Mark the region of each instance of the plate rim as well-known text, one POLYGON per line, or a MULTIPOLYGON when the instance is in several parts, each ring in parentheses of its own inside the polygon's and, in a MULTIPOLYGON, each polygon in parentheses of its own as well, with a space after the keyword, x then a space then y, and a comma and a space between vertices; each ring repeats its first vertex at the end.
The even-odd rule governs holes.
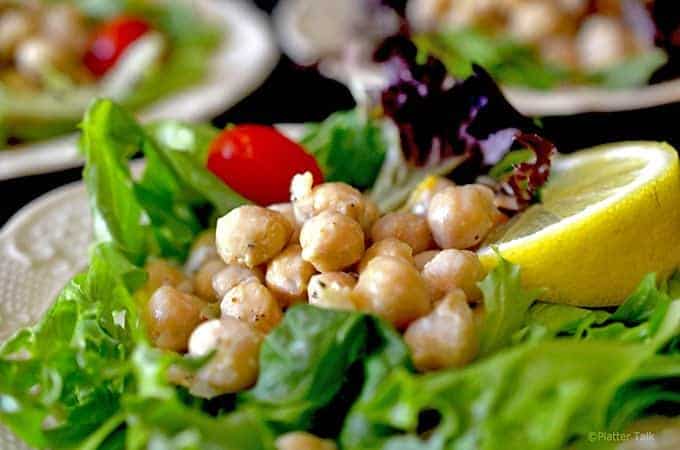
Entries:
MULTIPOLYGON (((144 120, 167 118, 196 122, 208 119, 240 101, 261 85, 273 70, 280 56, 274 32, 265 13, 244 0, 181 0, 200 12, 210 20, 225 26, 226 32, 221 45, 213 57, 212 66, 220 71, 202 82, 158 100, 139 111, 137 115, 144 120), (238 83, 225 84, 223 78, 231 60, 240 61, 238 83), (248 41, 251 45, 246 49, 238 43, 248 41), (196 99, 200 100, 200 104, 195 103, 196 99)), ((77 132, 9 149, 0 149, 0 181, 26 176, 42 174, 82 166, 83 160, 77 148, 77 132)))

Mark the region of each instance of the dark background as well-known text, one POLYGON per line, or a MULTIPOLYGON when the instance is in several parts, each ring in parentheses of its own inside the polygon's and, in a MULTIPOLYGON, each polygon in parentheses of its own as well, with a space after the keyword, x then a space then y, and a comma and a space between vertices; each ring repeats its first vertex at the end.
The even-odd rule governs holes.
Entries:
MULTIPOLYGON (((269 78, 258 90, 213 121, 216 126, 223 126, 227 123, 290 123, 321 120, 334 111, 351 108, 354 104, 351 95, 341 84, 323 78, 312 69, 297 67, 284 55, 269 78)), ((542 122, 547 136, 557 143, 560 151, 567 152, 597 144, 623 140, 645 140, 668 141, 680 148, 680 103, 666 106, 622 113, 609 113, 587 114, 558 118, 544 118, 542 122)), ((0 225, 4 224, 15 212, 28 202, 50 190, 81 178, 81 168, 48 174, 28 177, 0 182, 2 197, 0 211, 0 225)), ((270 12, 278 0, 253 0, 262 9, 270 12)))

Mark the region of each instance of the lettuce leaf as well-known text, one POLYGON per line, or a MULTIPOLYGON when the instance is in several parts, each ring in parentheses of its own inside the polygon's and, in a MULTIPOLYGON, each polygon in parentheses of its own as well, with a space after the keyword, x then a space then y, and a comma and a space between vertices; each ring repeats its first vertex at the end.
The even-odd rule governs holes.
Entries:
POLYGON ((374 183, 385 159, 387 145, 383 136, 381 121, 369 117, 358 108, 350 111, 334 113, 321 123, 307 125, 307 132, 299 141, 307 151, 313 155, 321 167, 326 181, 339 181, 347 183, 361 189, 370 188, 374 183))
POLYGON ((337 435, 346 411, 357 396, 368 373, 375 375, 379 365, 385 373, 396 367, 410 367, 409 353, 395 330, 380 320, 361 313, 327 310, 303 304, 287 311, 282 323, 266 338, 260 353, 261 370, 256 386, 251 390, 239 396, 239 410, 253 411, 280 432, 298 429, 311 429, 322 436, 333 436, 337 435))
POLYGON ((218 215, 248 202, 233 191, 204 167, 203 160, 209 132, 201 126, 195 130, 186 125, 174 125, 175 134, 185 134, 185 140, 169 146, 171 124, 152 127, 151 131, 157 135, 155 139, 135 122, 133 118, 119 106, 108 100, 97 100, 89 109, 81 125, 82 132, 81 145, 87 159, 84 173, 95 224, 95 238, 101 242, 112 242, 134 263, 140 264, 150 255, 169 257, 182 261, 197 233, 207 226, 198 214, 199 209, 209 205, 218 215), (146 166, 139 180, 134 178, 127 161, 141 150, 146 159, 146 166))
MULTIPOLYGON (((605 310, 595 310, 563 305, 539 303, 530 308, 526 321, 526 326, 514 336, 515 342, 524 341, 539 341, 558 337, 563 338, 569 337, 577 339, 604 339, 637 342, 644 342, 652 338, 658 331, 669 312, 674 298, 680 298, 680 293, 675 291, 680 275, 677 273, 669 279, 657 286, 656 274, 650 274, 645 277, 634 292, 612 313, 605 310)), ((669 345, 668 352, 679 351, 675 346, 669 345)))
POLYGON ((423 375, 414 375, 398 369, 383 379, 372 397, 362 399, 354 405, 342 435, 343 449, 479 449, 490 450, 559 449, 576 440, 584 439, 591 431, 620 429, 652 404, 660 400, 671 401, 677 406, 680 400, 671 387, 664 389, 664 383, 680 376, 680 364, 677 358, 654 355, 670 338, 680 332, 680 299, 664 320, 655 338, 643 344, 608 340, 585 340, 561 339, 515 346, 463 369, 423 375))
POLYGON ((138 311, 130 292, 140 286, 146 275, 131 264, 114 248, 106 243, 93 248, 89 271, 77 276, 68 284, 40 323, 32 328, 22 330, 0 347, 0 419, 13 431, 33 447, 73 448, 83 442, 118 411, 128 378, 127 360, 133 352, 135 343, 144 338, 138 311))
POLYGON ((513 334, 522 327, 528 310, 531 305, 539 296, 540 291, 528 291, 523 288, 521 282, 521 270, 519 266, 512 264, 499 255, 499 263, 479 284, 483 297, 483 302, 485 310, 485 318, 480 333, 480 355, 486 355, 495 351, 511 342, 513 334))

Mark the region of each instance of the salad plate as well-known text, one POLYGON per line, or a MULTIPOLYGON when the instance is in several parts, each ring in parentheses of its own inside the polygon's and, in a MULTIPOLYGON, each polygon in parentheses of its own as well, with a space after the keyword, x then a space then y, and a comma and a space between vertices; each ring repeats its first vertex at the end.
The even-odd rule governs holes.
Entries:
MULTIPOLYGON (((395 28, 394 18, 384 17, 375 21, 375 27, 370 32, 363 29, 359 9, 382 4, 404 4, 409 2, 355 0, 353 8, 332 2, 311 2, 307 0, 285 0, 279 4, 274 17, 277 32, 284 50, 293 60, 303 65, 317 64, 322 74, 346 84, 359 100, 365 97, 365 90, 379 91, 386 84, 391 74, 371 62, 371 46, 377 45, 383 29, 391 30, 395 28), (340 44, 344 45, 351 43, 343 50, 339 50, 340 44)), ((592 112, 611 112, 628 111, 664 105, 680 101, 680 79, 672 79, 658 83, 638 86, 603 87, 592 85, 572 85, 547 89, 538 89, 519 86, 503 86, 503 91, 514 106, 524 114, 534 116, 561 116, 592 112)), ((436 5, 425 0, 419 3, 436 5)), ((449 5, 454 3, 440 2, 449 5)), ((477 45, 473 42, 470 47, 477 45)))
MULTIPOLYGON (((266 125, 240 124, 220 130, 210 125, 170 120, 141 124, 124 106, 106 98, 93 102, 82 119, 83 184, 60 189, 21 211, 0 235, 3 319, 0 352, 0 422, 30 447, 135 450, 461 449, 526 450, 677 448, 677 379, 680 375, 680 162, 676 150, 660 142, 619 142, 563 156, 535 122, 512 107, 488 73, 477 66, 467 79, 451 84, 441 63, 432 59, 424 66, 408 46, 389 63, 402 63, 402 77, 389 85, 371 105, 360 105, 289 132, 266 125), (133 160, 141 152, 143 167, 133 160)), ((7 432, 0 438, 8 449, 25 448, 7 432)))
MULTIPOLYGON (((193 0, 187 3, 196 10, 199 17, 205 18, 224 34, 210 61, 206 77, 202 82, 161 98, 138 112, 140 118, 150 121, 170 117, 190 121, 208 120, 242 99, 266 78, 278 59, 278 50, 266 16, 248 2, 240 0, 221 1, 217 0, 193 0)), ((0 151, 0 180, 75 167, 82 164, 83 160, 77 149, 75 134, 31 143, 0 151)))

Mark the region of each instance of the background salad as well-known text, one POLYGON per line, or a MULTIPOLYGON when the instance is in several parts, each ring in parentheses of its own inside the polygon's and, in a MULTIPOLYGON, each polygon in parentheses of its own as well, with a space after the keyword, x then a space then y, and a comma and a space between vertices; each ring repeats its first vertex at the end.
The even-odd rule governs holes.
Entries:
POLYGON ((50 1, 36 0, 18 2, 12 1, 0 3, 0 19, 3 32, 0 38, 0 143, 7 145, 42 139, 71 131, 93 98, 103 96, 115 98, 134 110, 200 81, 206 74, 211 55, 220 41, 220 31, 212 28, 192 10, 190 4, 182 1, 152 2, 144 0, 117 0, 109 1, 87 0, 50 1))

